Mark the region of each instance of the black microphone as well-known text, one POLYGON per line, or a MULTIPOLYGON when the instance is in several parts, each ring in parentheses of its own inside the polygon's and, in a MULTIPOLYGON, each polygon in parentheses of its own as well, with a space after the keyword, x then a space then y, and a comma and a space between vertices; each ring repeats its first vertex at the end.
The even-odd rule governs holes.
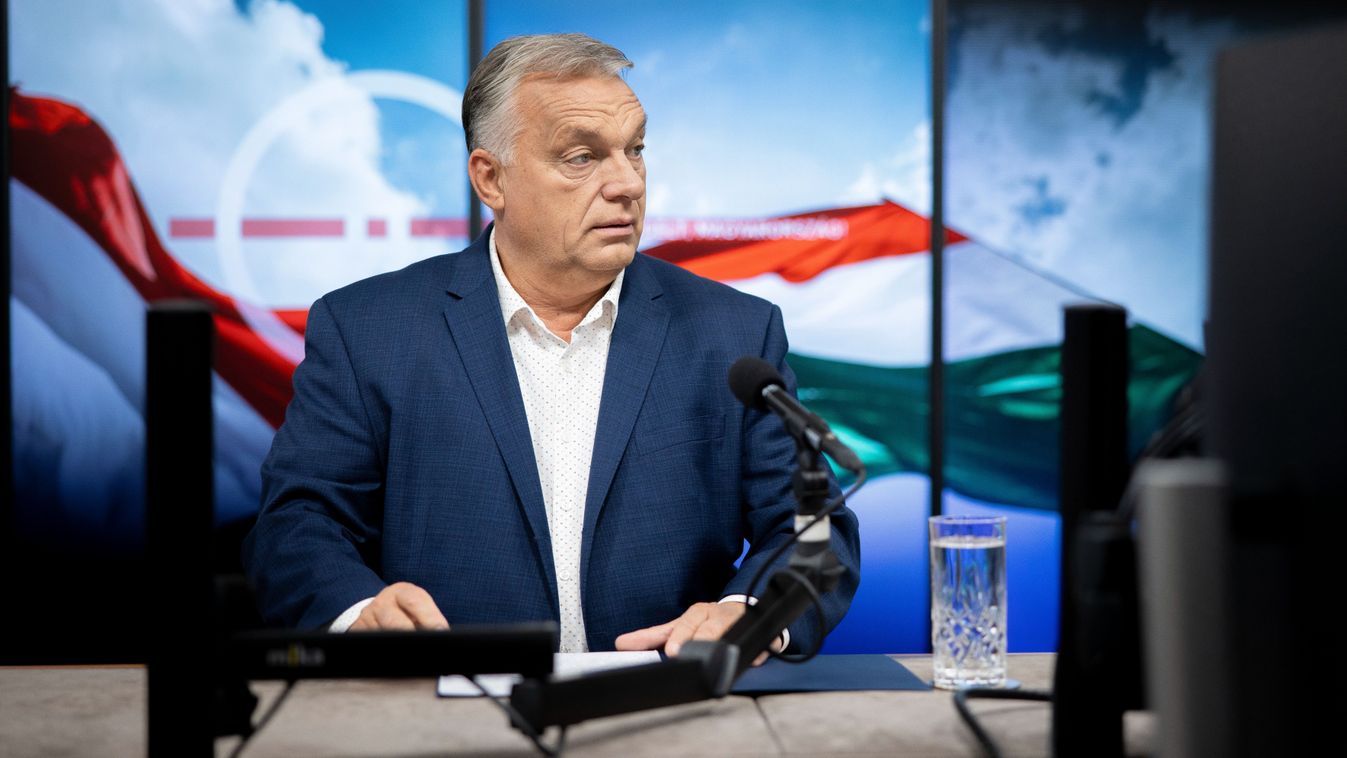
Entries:
POLYGON ((776 369, 768 363, 756 357, 746 356, 737 360, 730 369, 728 379, 731 390, 744 405, 759 410, 771 410, 781 417, 791 434, 802 440, 814 450, 825 453, 845 469, 858 473, 864 468, 857 455, 837 438, 825 420, 805 408, 784 388, 784 380, 776 369))

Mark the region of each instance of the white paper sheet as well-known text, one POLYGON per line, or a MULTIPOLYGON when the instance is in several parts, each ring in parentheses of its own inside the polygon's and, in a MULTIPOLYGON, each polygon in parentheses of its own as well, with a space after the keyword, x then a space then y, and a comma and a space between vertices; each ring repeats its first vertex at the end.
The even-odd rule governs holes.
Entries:
MULTIPOLYGON (((659 651, 615 652, 555 653, 553 678, 563 678, 603 670, 633 666, 660 661, 659 651)), ((475 697, 483 694, 466 678, 460 675, 440 676, 437 688, 438 695, 446 697, 475 697)), ((514 674, 478 675, 478 680, 492 697, 508 697, 513 686, 522 678, 514 674)))

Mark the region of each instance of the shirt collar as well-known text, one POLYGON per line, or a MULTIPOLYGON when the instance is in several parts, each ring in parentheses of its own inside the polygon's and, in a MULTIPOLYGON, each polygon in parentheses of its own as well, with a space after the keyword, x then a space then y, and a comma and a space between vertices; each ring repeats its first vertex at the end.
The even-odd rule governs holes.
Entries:
MULTIPOLYGON (((495 231, 494 226, 489 235, 489 255, 503 318, 507 326, 518 318, 532 319, 536 323, 542 326, 542 321, 512 285, 504 273, 500 262, 495 240, 495 231)), ((577 326, 583 326, 606 316, 606 324, 610 330, 615 321, 625 272, 624 268, 618 274, 608 289, 577 326)))

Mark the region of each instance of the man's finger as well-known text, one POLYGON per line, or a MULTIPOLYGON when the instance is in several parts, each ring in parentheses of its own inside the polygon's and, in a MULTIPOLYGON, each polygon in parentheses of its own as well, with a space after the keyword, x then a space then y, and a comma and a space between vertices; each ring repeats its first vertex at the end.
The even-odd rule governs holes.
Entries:
POLYGON ((410 617, 395 603, 383 603, 375 601, 365 610, 373 612, 373 619, 375 623, 375 628, 382 630, 403 630, 410 631, 415 629, 415 625, 410 617))
POLYGON ((676 656, 684 643, 693 637, 697 630, 705 621, 709 614, 706 604, 700 603, 692 606, 676 621, 664 649, 667 656, 676 656))
POLYGON ((615 649, 625 651, 650 650, 657 649, 664 645, 677 620, 663 624, 645 628, 622 634, 615 641, 615 649))
POLYGON ((428 593, 421 588, 409 585, 407 589, 397 593, 395 597, 398 606, 407 616, 417 629, 449 629, 449 624, 428 593))
POLYGON ((697 628, 694 632, 692 639, 703 640, 713 640, 721 638, 738 618, 739 614, 734 614, 718 605, 697 628))
POLYGON ((784 649, 783 638, 779 636, 769 644, 769 650, 759 654, 751 665, 755 667, 760 666, 768 660, 770 653, 781 653, 784 649))
POLYGON ((357 618, 348 629, 348 631, 377 631, 382 629, 377 617, 379 608, 375 603, 371 603, 362 610, 357 618))

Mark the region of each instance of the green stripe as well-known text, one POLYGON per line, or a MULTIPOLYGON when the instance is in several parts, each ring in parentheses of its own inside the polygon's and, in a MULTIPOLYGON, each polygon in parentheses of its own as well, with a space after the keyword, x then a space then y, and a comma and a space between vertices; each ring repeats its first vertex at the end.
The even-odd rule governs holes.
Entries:
MULTIPOLYGON (((1057 509, 1060 378, 1060 347, 1056 345, 1008 352, 951 363, 946 366, 946 485, 962 494, 978 499, 1046 510, 1057 509)), ((793 354, 788 359, 797 376, 801 400, 827 419, 841 438, 857 450, 873 476, 892 472, 927 472, 928 371, 926 367, 885 368, 793 354)), ((1129 444, 1133 457, 1170 417, 1175 396, 1197 371, 1202 355, 1144 326, 1134 325, 1129 331, 1131 374, 1129 385, 1129 444)))

